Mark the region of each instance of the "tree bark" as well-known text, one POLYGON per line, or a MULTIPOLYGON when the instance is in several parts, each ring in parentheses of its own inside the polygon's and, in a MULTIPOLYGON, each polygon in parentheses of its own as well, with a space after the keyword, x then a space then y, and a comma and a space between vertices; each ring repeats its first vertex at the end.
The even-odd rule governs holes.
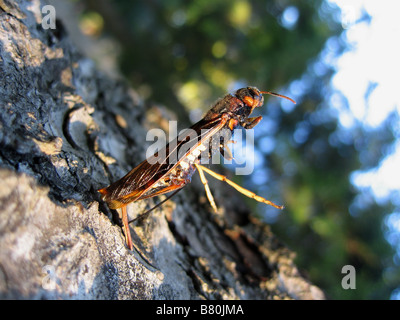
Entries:
MULTIPOLYGON (((0 298, 35 299, 324 299, 322 291, 301 276, 293 261, 295 255, 278 241, 267 226, 255 218, 236 196, 232 197, 235 191, 219 182, 210 185, 220 188, 214 195, 223 212, 218 215, 212 214, 200 182, 196 181, 151 214, 146 220, 130 227, 135 247, 133 251, 127 250, 118 215, 101 201, 97 190, 122 176, 145 158, 147 128, 155 109, 148 110, 137 94, 122 81, 109 78, 97 70, 92 62, 78 53, 60 23, 53 29, 44 29, 41 25, 43 1, 10 1, 2 0, 0 4, 0 171, 0 292, 0 298)), ((156 200, 151 199, 132 204, 127 208, 132 216, 155 204, 156 200)))

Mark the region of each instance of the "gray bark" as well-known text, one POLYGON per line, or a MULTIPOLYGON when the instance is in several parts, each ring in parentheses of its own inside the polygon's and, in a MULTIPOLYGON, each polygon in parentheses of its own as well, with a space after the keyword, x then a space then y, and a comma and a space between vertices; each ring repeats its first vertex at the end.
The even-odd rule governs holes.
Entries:
MULTIPOLYGON (((217 182, 210 187, 218 186, 218 192, 214 192, 222 212, 219 216, 211 212, 200 183, 196 181, 153 213, 143 222, 131 227, 135 250, 129 251, 126 247, 118 216, 101 201, 96 190, 119 178, 144 159, 146 147, 146 125, 150 114, 136 93, 120 80, 111 79, 96 70, 92 62, 78 53, 59 23, 56 29, 44 29, 41 25, 43 3, 39 1, 4 1, 0 2, 0 284, 0 298, 59 299, 324 299, 322 291, 301 276, 293 261, 295 255, 278 241, 267 226, 252 216, 230 187, 217 182)), ((155 199, 130 204, 128 211, 132 216, 155 204, 155 199)))

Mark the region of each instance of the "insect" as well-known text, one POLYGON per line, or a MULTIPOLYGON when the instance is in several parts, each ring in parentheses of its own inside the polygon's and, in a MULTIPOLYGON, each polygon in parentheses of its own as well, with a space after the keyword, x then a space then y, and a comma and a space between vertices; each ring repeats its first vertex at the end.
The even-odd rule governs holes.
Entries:
POLYGON ((261 91, 254 87, 247 87, 238 90, 233 94, 228 94, 216 102, 201 120, 188 129, 185 130, 164 147, 138 165, 124 176, 107 187, 99 190, 103 199, 111 209, 122 209, 122 219, 125 237, 128 248, 132 251, 133 245, 130 233, 126 207, 128 203, 153 197, 175 191, 174 194, 191 181, 191 177, 197 169, 206 192, 207 197, 213 209, 217 211, 216 205, 203 172, 205 172, 217 179, 226 182, 240 192, 249 197, 280 209, 284 207, 275 204, 238 185, 224 176, 220 175, 201 165, 202 155, 209 158, 219 150, 225 158, 231 158, 231 153, 225 142, 221 145, 221 140, 226 139, 236 127, 240 126, 246 129, 254 128, 261 120, 263 116, 249 117, 255 108, 262 106, 264 101, 263 93, 287 99, 294 103, 297 103, 290 98, 279 94, 267 91, 261 91), (220 135, 222 131, 229 135, 220 135))

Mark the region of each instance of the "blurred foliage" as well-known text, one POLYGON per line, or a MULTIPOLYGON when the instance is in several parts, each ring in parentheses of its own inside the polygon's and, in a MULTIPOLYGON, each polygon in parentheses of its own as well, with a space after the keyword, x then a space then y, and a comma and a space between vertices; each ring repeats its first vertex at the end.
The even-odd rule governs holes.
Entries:
POLYGON ((300 76, 303 72, 308 60, 318 54, 327 38, 332 32, 325 21, 320 17, 314 6, 321 2, 305 1, 295 5, 300 14, 295 28, 289 31, 280 22, 286 8, 291 5, 289 1, 202 0, 192 1, 177 0, 171 1, 133 1, 129 0, 107 1, 97 1, 86 0, 89 10, 99 12, 104 17, 106 32, 111 32, 123 46, 120 61, 121 70, 136 88, 150 98, 176 109, 183 118, 185 113, 179 108, 183 105, 191 109, 201 107, 205 112, 216 98, 225 94, 230 85, 236 81, 248 82, 260 88, 277 88, 300 76))
MULTIPOLYGON (((187 114, 200 108, 204 113, 217 98, 234 89, 249 85, 290 95, 299 102, 294 108, 287 101, 266 97, 268 105, 263 108, 264 119, 255 130, 258 157, 262 164, 257 167, 256 176, 244 178, 245 186, 276 202, 280 197, 286 208, 277 218, 276 210, 258 206, 268 222, 276 220, 273 229, 297 254, 297 263, 308 275, 313 282, 325 290, 329 298, 340 299, 389 298, 400 277, 398 270, 393 265, 393 250, 385 240, 383 218, 393 209, 389 206, 377 205, 372 199, 352 186, 350 179, 352 172, 377 166, 394 139, 390 124, 370 132, 360 124, 348 131, 339 126, 337 116, 329 106, 329 98, 338 94, 330 91, 329 83, 334 71, 330 65, 321 62, 321 55, 334 59, 346 48, 340 37, 341 27, 334 18, 338 11, 321 0, 309 1, 279 0, 264 1, 260 0, 133 1, 129 0, 86 0, 81 26, 88 26, 87 33, 108 35, 116 39, 120 47, 120 68, 135 88, 147 98, 172 108, 179 116, 182 123, 189 121, 187 114), (355 266, 357 271, 357 290, 345 290, 341 288, 342 267, 348 264, 355 266)), ((256 206, 255 201, 248 201, 249 205, 256 206)), ((341 103, 346 104, 346 100, 342 97, 341 103)))

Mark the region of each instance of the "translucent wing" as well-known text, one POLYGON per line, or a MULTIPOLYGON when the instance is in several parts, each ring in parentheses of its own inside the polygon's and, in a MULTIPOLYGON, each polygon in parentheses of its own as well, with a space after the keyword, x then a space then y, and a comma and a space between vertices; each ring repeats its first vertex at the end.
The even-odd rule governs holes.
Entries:
POLYGON ((215 118, 210 120, 202 119, 190 128, 185 130, 176 138, 154 155, 145 160, 129 172, 123 177, 105 188, 98 190, 102 195, 103 200, 107 202, 110 208, 115 209, 119 208, 130 202, 168 192, 175 190, 168 184, 164 193, 162 189, 148 197, 144 195, 150 188, 178 165, 191 151, 224 127, 228 119, 227 115, 222 114, 215 118), (163 159, 158 158, 158 154, 165 155, 163 159), (182 148, 185 152, 180 152, 182 148))

